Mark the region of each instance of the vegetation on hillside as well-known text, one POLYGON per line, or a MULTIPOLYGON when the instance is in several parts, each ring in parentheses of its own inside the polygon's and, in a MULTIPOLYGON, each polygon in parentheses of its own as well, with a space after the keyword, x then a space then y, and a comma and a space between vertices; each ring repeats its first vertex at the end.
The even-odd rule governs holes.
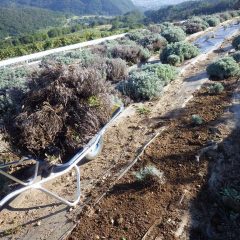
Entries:
POLYGON ((27 7, 0 7, 0 39, 4 39, 5 37, 17 35, 22 34, 29 34, 35 32, 39 29, 45 28, 51 26, 58 26, 62 24, 64 20, 64 16, 47 10, 27 7))
POLYGON ((147 20, 149 22, 154 22, 173 21, 177 20, 186 19, 196 15, 203 15, 216 13, 229 10, 235 10, 239 9, 239 1, 237 0, 205 0, 201 1, 190 1, 160 9, 156 11, 150 11, 146 12, 147 20))
POLYGON ((91 14, 100 15, 119 15, 135 9, 135 7, 130 0, 74 0, 70 1, 64 0, 50 0, 46 1, 42 0, 2 0, 0 4, 6 5, 11 4, 16 4, 26 6, 31 6, 48 9, 54 11, 58 11, 67 13, 71 13, 77 15, 87 15, 91 14))

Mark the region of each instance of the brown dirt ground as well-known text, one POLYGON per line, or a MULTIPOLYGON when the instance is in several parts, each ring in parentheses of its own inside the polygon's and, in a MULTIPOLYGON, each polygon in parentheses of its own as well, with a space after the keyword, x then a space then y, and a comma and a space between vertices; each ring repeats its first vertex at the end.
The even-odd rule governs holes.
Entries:
POLYGON ((118 183, 112 188, 104 199, 94 207, 88 207, 79 217, 79 223, 76 229, 72 233, 68 240, 83 239, 126 239, 130 240, 145 239, 163 239, 167 240, 180 239, 189 239, 190 227, 189 221, 190 215, 189 210, 191 203, 196 197, 207 178, 208 168, 209 163, 206 157, 201 158, 199 163, 196 161, 196 157, 201 149, 205 147, 209 141, 217 141, 221 140, 220 134, 215 130, 215 126, 230 104, 233 90, 236 86, 236 80, 232 79, 224 82, 225 90, 222 94, 216 95, 209 94, 206 86, 196 93, 193 99, 186 107, 178 118, 167 121, 167 130, 161 134, 147 150, 141 161, 137 163, 131 171, 118 183), (143 184, 136 182, 133 176, 133 172, 147 165, 153 165, 163 172, 166 180, 165 184, 157 184, 154 180, 143 184), (191 122, 191 116, 198 113, 204 120, 203 124, 199 126, 194 126, 191 122), (149 229, 151 230, 144 238, 149 229))

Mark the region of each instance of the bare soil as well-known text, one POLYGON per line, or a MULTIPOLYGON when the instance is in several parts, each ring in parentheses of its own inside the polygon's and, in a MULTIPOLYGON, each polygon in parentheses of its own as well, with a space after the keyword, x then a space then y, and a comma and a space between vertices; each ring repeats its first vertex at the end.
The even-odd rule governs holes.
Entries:
MULTIPOLYGON (((231 103, 233 89, 235 89, 237 81, 233 79, 223 82, 226 91, 218 95, 210 95, 206 85, 195 94, 193 100, 182 110, 180 116, 174 119, 168 118, 165 122, 167 129, 148 148, 145 154, 129 173, 109 191, 104 199, 98 204, 94 206, 86 207, 79 217, 79 223, 76 229, 72 233, 68 240, 83 239, 126 239, 130 240, 145 239, 164 239, 168 240, 179 239, 205 239, 190 236, 191 222, 191 212, 189 211, 191 204, 196 198, 205 184, 208 178, 209 160, 203 155, 198 162, 196 157, 204 147, 208 146, 209 142, 216 142, 221 141, 221 133, 216 127, 224 113, 231 103), (165 177, 165 184, 160 184, 154 179, 149 179, 144 182, 137 182, 133 173, 143 167, 149 165, 153 165, 163 172, 165 177), (199 114, 204 120, 204 124, 197 126, 193 125, 190 117, 194 114, 199 114)), ((202 202, 203 206, 208 199, 206 195, 202 202)))

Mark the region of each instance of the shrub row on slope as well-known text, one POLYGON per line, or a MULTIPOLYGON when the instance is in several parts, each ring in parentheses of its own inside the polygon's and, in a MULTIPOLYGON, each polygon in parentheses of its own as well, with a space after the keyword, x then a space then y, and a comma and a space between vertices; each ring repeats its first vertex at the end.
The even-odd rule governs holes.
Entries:
POLYGON ((122 93, 137 101, 145 100, 149 100, 157 98, 162 94, 163 87, 176 78, 178 73, 175 67, 165 64, 151 64, 143 66, 140 70, 131 72, 128 80, 120 84, 119 89, 122 93))

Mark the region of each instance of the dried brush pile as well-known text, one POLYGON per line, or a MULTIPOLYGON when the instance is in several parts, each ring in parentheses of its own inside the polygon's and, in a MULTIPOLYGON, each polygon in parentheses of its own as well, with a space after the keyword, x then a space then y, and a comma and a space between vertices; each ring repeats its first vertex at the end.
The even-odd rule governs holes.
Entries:
POLYGON ((75 153, 78 149, 89 141, 99 130, 103 126, 110 120, 113 108, 112 93, 112 89, 100 72, 92 68, 83 68, 78 65, 73 65, 69 66, 63 65, 49 65, 49 67, 44 68, 38 76, 30 83, 30 90, 26 95, 24 99, 22 112, 14 119, 15 133, 15 141, 21 148, 41 157, 45 155, 58 155, 63 159, 75 153))

